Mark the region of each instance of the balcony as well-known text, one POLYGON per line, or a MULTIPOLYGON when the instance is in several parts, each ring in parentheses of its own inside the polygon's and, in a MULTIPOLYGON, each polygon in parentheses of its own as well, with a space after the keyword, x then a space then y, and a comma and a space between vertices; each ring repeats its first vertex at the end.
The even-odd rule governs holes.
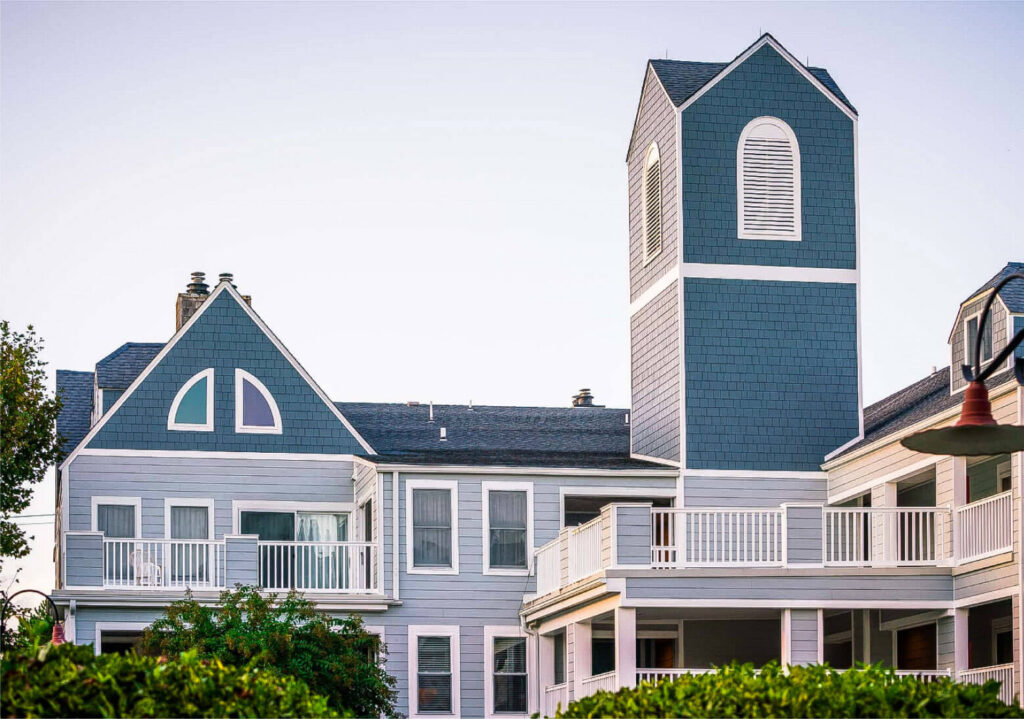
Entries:
POLYGON ((108 538, 97 532, 66 532, 65 537, 65 574, 67 587, 75 589, 105 589, 149 591, 221 590, 239 583, 257 585, 269 591, 280 592, 292 590, 337 594, 378 594, 378 546, 365 542, 264 542, 251 535, 228 535, 218 540, 189 540, 130 538, 108 538))

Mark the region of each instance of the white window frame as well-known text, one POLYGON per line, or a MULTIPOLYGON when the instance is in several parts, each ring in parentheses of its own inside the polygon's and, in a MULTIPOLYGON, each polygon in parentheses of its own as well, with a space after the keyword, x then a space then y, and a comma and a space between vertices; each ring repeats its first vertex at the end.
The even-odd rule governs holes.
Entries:
POLYGON ((168 430, 181 431, 214 431, 214 390, 215 372, 213 368, 208 368, 195 374, 181 386, 174 398, 168 415, 167 426, 168 430), (204 378, 208 378, 206 397, 206 424, 198 424, 177 423, 175 419, 180 403, 189 390, 197 383, 204 378))
POLYGON ((486 719, 525 719, 530 715, 531 705, 531 679, 534 675, 531 659, 533 652, 530 651, 528 636, 520 625, 508 625, 504 626, 484 626, 484 669, 485 673, 484 682, 484 710, 486 719), (526 651, 527 695, 527 711, 522 714, 501 712, 497 713, 493 710, 494 698, 494 639, 499 638, 513 638, 521 638, 527 641, 526 651))
POLYGON ((456 625, 409 625, 408 630, 408 640, 407 647, 408 653, 409 715, 410 719, 416 719, 440 716, 459 716, 461 712, 460 657, 460 627, 456 625), (452 690, 451 714, 446 714, 433 712, 419 713, 418 696, 418 638, 422 637, 442 636, 450 638, 452 690))
POLYGON ((664 222, 663 167, 660 163, 660 151, 656 142, 651 142, 645 153, 642 171, 641 192, 641 232, 643 265, 645 266, 662 253, 664 242, 663 230, 664 222), (648 220, 647 200, 648 190, 647 177, 652 161, 657 161, 659 165, 659 210, 658 247, 657 252, 648 253, 648 234, 647 230, 648 220))
POLYGON ((90 498, 91 504, 91 531, 98 532, 98 505, 106 505, 133 506, 135 509, 135 535, 134 539, 142 538, 142 501, 141 497, 113 496, 93 496, 90 498))
POLYGON ((95 622, 95 633, 93 645, 95 655, 98 656, 102 653, 102 631, 143 631, 151 625, 151 622, 132 622, 111 621, 107 622, 95 622))
POLYGON ((240 515, 243 511, 295 513, 299 512, 348 514, 350 531, 352 526, 352 517, 355 507, 354 503, 326 502, 312 502, 265 500, 232 500, 232 534, 240 534, 240 515))
POLYGON ((212 498, 175 498, 165 498, 164 502, 165 538, 171 539, 171 516, 173 507, 206 507, 208 510, 208 531, 207 540, 215 540, 215 522, 214 518, 215 500, 212 498))
POLYGON ((405 498, 406 504, 406 535, 405 539, 406 557, 406 574, 459 575, 458 487, 458 480, 420 479, 407 479, 406 484, 405 498), (415 567, 413 540, 414 535, 413 518, 413 492, 417 489, 444 489, 450 491, 452 526, 451 530, 452 544, 452 567, 415 567))
POLYGON ((282 420, 278 406, 272 394, 260 380, 250 373, 240 368, 236 368, 234 385, 235 393, 235 433, 272 434, 282 434, 282 420), (243 387, 243 380, 252 383, 268 403, 274 422, 273 426, 248 426, 243 423, 243 408, 244 404, 243 387))
MULTIPOLYGON (((964 318, 962 324, 963 360, 963 364, 973 366, 970 357, 971 349, 969 339, 968 325, 971 320, 977 320, 980 328, 981 318, 981 311, 977 312, 964 318)), ((994 353, 995 334, 993 324, 993 317, 990 313, 987 324, 990 330, 990 336, 989 355, 988 359, 981 359, 981 367, 992 361, 994 353)))
POLYGON ((378 655, 378 662, 381 667, 384 668, 386 664, 386 631, 384 625, 374 625, 364 624, 363 628, 366 633, 377 635, 380 641, 381 649, 378 655))
POLYGON ((802 198, 801 157, 799 143, 795 134, 790 125, 778 118, 771 116, 761 116, 750 121, 741 131, 737 145, 736 161, 737 221, 738 238, 742 240, 793 241, 802 241, 802 198), (776 234, 760 231, 745 231, 743 219, 744 213, 744 196, 743 147, 748 135, 756 128, 767 123, 781 130, 789 141, 792 149, 794 165, 793 170, 793 180, 794 234, 776 234))
POLYGON ((534 505, 533 482, 482 481, 481 485, 482 507, 482 540, 483 574, 499 576, 530 576, 533 571, 534 539, 534 505), (526 505, 527 509, 526 524, 526 558, 527 566, 523 568, 492 568, 490 561, 490 536, 489 494, 493 491, 520 491, 526 493, 526 505))
POLYGON ((616 486, 607 485, 597 486, 585 486, 570 485, 559 487, 559 512, 558 525, 560 529, 565 527, 564 521, 565 517, 565 501, 567 497, 590 496, 625 497, 635 496, 639 499, 661 498, 676 499, 678 494, 676 487, 647 487, 643 488, 620 485, 616 486))

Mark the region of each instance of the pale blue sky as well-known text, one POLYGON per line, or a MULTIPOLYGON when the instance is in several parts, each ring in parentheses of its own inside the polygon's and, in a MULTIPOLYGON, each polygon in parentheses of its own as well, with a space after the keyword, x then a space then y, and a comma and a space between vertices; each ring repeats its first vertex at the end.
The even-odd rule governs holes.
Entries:
MULTIPOLYGON (((859 110, 864 377, 869 402, 948 363, 946 341, 957 303, 1010 259, 1024 260, 1021 159, 1024 3, 997 4, 647 4, 3 3, 2 10, 2 105, 0 314, 16 324, 34 323, 45 339, 51 367, 86 369, 125 340, 164 341, 173 333, 173 300, 192 270, 231 271, 256 308, 332 397, 341 400, 466 402, 565 405, 576 388, 589 385, 602 403, 628 406, 625 152, 647 57, 727 62, 767 30, 797 56, 828 69, 859 110)), ((41 587, 51 580, 45 527, 30 570, 41 587)), ((46 483, 32 511, 52 511, 52 487, 46 483)))

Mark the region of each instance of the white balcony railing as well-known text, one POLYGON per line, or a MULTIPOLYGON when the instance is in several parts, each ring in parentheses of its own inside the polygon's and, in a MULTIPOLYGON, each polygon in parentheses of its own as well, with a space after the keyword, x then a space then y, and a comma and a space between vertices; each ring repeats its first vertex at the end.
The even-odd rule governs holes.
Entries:
POLYGON ((656 568, 681 567, 745 566, 781 566, 784 562, 784 509, 662 509, 652 509, 652 566, 656 568))
POLYGON ((822 510, 822 548, 825 565, 890 565, 917 566, 946 564, 950 562, 948 543, 951 512, 948 507, 908 507, 830 508, 822 510))
POLYGON ((615 671, 611 671, 605 673, 584 678, 581 683, 581 697, 589 696, 599 691, 615 691, 616 687, 616 675, 615 671))
POLYGON ((537 594, 542 596, 559 589, 560 581, 561 560, 560 549, 560 538, 556 538, 536 551, 535 556, 535 563, 537 575, 537 594))
POLYGON ((950 678, 952 674, 951 670, 947 669, 923 670, 905 669, 903 670, 897 669, 893 672, 898 676, 910 676, 915 677, 923 681, 933 681, 937 679, 945 677, 950 678))
POLYGON ((543 702, 542 717, 554 717, 558 710, 559 706, 564 709, 568 706, 568 683, 561 683, 545 687, 543 694, 543 702))
POLYGON ((959 561, 964 562, 977 560, 1003 552, 1012 550, 1012 493, 1008 491, 969 504, 957 509, 959 561))
POLYGON ((376 546, 367 542, 276 542, 260 541, 258 545, 259 555, 259 582, 263 588, 274 591, 285 591, 290 590, 364 593, 376 591, 376 573, 374 565, 376 557, 376 546))
POLYGON ((1007 704, 1013 704, 1015 695, 1014 688, 1014 665, 1011 663, 961 671, 956 678, 961 682, 981 685, 993 680, 1001 683, 999 695, 1000 700, 1007 704))
POLYGON ((568 565, 569 575, 568 579, 570 583, 580 580, 600 571, 602 567, 601 548, 602 518, 598 517, 591 521, 569 530, 568 537, 568 565))
POLYGON ((683 676, 708 673, 716 670, 708 668, 646 668, 637 670, 636 677, 637 683, 643 682, 656 683, 664 679, 673 679, 683 676))
POLYGON ((225 541, 118 538, 103 538, 103 586, 108 587, 130 588, 213 589, 224 588, 225 564, 225 541))

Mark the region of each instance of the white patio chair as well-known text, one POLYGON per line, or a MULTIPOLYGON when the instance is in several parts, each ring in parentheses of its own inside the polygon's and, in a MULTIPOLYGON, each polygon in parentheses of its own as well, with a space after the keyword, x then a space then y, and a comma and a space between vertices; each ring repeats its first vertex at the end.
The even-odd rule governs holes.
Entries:
POLYGON ((132 552, 130 559, 131 567, 133 571, 136 584, 146 586, 162 586, 162 567, 154 562, 145 560, 141 549, 137 549, 132 552))

